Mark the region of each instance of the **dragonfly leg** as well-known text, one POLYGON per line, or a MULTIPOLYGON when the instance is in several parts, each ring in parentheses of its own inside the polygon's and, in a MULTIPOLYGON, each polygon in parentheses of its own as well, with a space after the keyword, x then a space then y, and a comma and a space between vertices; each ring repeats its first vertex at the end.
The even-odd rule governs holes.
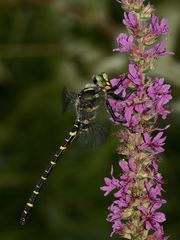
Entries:
POLYGON ((108 100, 106 100, 106 104, 108 111, 110 114, 112 118, 115 122, 122 123, 116 115, 115 115, 113 110, 108 100))

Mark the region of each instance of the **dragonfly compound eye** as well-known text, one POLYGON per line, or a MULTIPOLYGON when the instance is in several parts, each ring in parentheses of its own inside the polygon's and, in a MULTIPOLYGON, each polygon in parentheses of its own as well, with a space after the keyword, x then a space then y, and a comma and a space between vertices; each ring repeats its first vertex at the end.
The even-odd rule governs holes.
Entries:
POLYGON ((104 74, 99 74, 94 76, 93 75, 93 80, 94 84, 98 85, 100 88, 104 88, 106 85, 106 83, 107 79, 106 81, 103 75, 104 74))

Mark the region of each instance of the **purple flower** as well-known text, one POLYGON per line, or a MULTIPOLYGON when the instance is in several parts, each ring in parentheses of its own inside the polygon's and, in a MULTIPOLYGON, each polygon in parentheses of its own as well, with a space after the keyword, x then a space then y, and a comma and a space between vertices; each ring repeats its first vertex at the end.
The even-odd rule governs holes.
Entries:
POLYGON ((116 39, 119 46, 120 47, 115 49, 112 51, 128 52, 130 53, 132 51, 133 41, 134 39, 132 35, 130 36, 126 35, 125 33, 121 33, 117 38, 118 39, 116 39))
POLYGON ((162 40, 160 43, 159 43, 155 45, 154 50, 155 54, 159 56, 172 55, 174 55, 174 53, 166 50, 165 46, 167 43, 167 39, 162 40))
POLYGON ((122 214, 122 207, 119 201, 120 200, 115 200, 108 208, 108 210, 112 213, 108 215, 108 221, 112 222, 118 220, 119 220, 120 223, 120 218, 122 214))
POLYGON ((135 84, 140 85, 142 81, 142 75, 141 73, 135 64, 129 64, 129 72, 128 76, 129 80, 130 80, 135 84))
POLYGON ((113 230, 110 236, 112 237, 113 234, 120 231, 123 227, 123 225, 120 221, 119 219, 113 222, 115 223, 112 225, 112 228, 113 230))
POLYGON ((146 184, 145 185, 148 195, 149 199, 153 201, 156 201, 158 198, 159 197, 161 196, 161 192, 162 188, 161 189, 161 184, 158 184, 154 187, 152 187, 150 183, 148 181, 144 183, 146 184))
POLYGON ((164 213, 160 212, 156 212, 156 210, 161 206, 158 204, 154 204, 152 207, 148 208, 147 208, 143 206, 139 206, 137 207, 142 213, 142 220, 145 224, 146 230, 156 230, 160 227, 160 223, 162 223, 166 221, 166 218, 164 213))
POLYGON ((144 140, 144 144, 143 144, 140 146, 139 147, 140 150, 142 150, 146 149, 151 152, 151 153, 156 154, 160 153, 164 151, 164 148, 162 147, 165 143, 164 142, 166 138, 167 137, 162 137, 163 133, 164 132, 159 132, 154 138, 149 135, 150 134, 146 132, 146 133, 143 134, 144 140))
POLYGON ((158 166, 156 162, 154 161, 151 162, 152 169, 153 167, 152 173, 152 177, 155 183, 156 184, 160 184, 161 187, 163 183, 164 185, 163 177, 162 176, 158 171, 158 166))
POLYGON ((140 4, 139 5, 143 3, 145 1, 143 0, 116 0, 117 2, 124 5, 128 7, 128 5, 136 4, 140 4))
POLYGON ((124 17, 123 21, 124 25, 128 26, 130 29, 137 29, 138 25, 138 23, 136 15, 134 12, 125 13, 127 12, 124 13, 124 17))
POLYGON ((133 184, 133 180, 134 182, 133 178, 130 177, 126 175, 122 175, 121 178, 121 182, 120 180, 121 186, 120 190, 118 190, 115 194, 114 192, 114 197, 117 198, 123 198, 131 188, 133 184))
POLYGON ((147 58, 155 56, 154 57, 169 55, 174 55, 174 53, 170 51, 167 51, 165 47, 165 46, 167 43, 167 39, 163 39, 160 43, 157 43, 154 47, 149 49, 146 52, 145 50, 144 57, 147 58))
POLYGON ((168 84, 164 84, 164 79, 162 78, 158 79, 157 77, 155 81, 147 90, 148 96, 151 97, 154 103, 154 105, 155 111, 161 115, 162 115, 163 119, 165 119, 170 112, 170 111, 166 109, 166 105, 172 98, 171 94, 170 93, 170 85, 168 84))
POLYGON ((108 221, 113 223, 112 227, 113 229, 111 236, 115 233, 121 231, 124 227, 125 226, 121 221, 122 215, 124 214, 124 210, 128 208, 130 204, 131 200, 129 196, 127 195, 123 198, 125 199, 121 198, 120 200, 115 200, 108 209, 111 213, 109 214, 107 219, 108 221))
POLYGON ((130 158, 128 163, 124 160, 119 161, 119 165, 125 174, 130 174, 130 172, 132 172, 136 174, 137 172, 137 170, 135 162, 135 158, 130 158))
POLYGON ((126 90, 130 82, 130 81, 126 76, 122 75, 121 75, 117 78, 115 78, 111 80, 111 84, 115 89, 114 93, 117 95, 121 95, 121 96, 123 99, 126 95, 126 90))
POLYGON ((117 200, 115 200, 108 209, 111 213, 109 214, 107 219, 108 221, 113 223, 112 227, 113 229, 112 234, 111 232, 111 236, 116 232, 120 231, 123 227, 123 224, 121 222, 122 211, 123 211, 119 201, 117 200))
POLYGON ((159 240, 165 240, 169 239, 169 237, 165 237, 164 235, 164 231, 163 226, 160 226, 155 232, 154 236, 155 236, 157 240, 161 239, 159 240))
POLYGON ((159 24, 159 18, 157 16, 153 15, 151 19, 150 30, 150 31, 158 37, 159 36, 165 33, 169 32, 169 28, 167 22, 167 21, 164 17, 160 22, 159 24))
POLYGON ((129 127, 133 127, 137 125, 140 121, 140 116, 138 114, 134 114, 133 111, 134 107, 132 106, 128 106, 130 107, 125 107, 124 113, 125 112, 124 116, 126 121, 126 124, 125 125, 129 127))
MULTIPOLYGON (((123 112, 123 107, 121 102, 113 99, 108 99, 109 103, 111 106, 113 110, 115 115, 118 119, 120 122, 124 122, 124 118, 123 117, 120 113, 121 113, 122 110, 123 112)), ((112 120, 114 119, 111 119, 113 123, 117 123, 112 120)))
POLYGON ((120 187, 121 186, 119 180, 115 179, 113 176, 113 166, 111 169, 111 175, 112 179, 106 177, 105 179, 104 177, 104 181, 106 185, 106 186, 101 187, 100 189, 105 192, 104 195, 105 196, 106 196, 112 191, 115 189, 120 187))
POLYGON ((156 234, 156 232, 160 232, 161 230, 162 225, 155 233, 155 234, 148 236, 149 237, 145 240, 165 240, 169 239, 169 237, 165 237, 164 235, 164 231, 162 228, 162 234, 160 235, 161 234, 156 234))
POLYGON ((170 94, 170 85, 168 84, 164 84, 164 78, 157 78, 156 77, 155 82, 153 82, 151 86, 147 89, 148 95, 154 100, 156 100, 160 96, 164 95, 167 100, 168 103, 172 98, 172 96, 170 94))

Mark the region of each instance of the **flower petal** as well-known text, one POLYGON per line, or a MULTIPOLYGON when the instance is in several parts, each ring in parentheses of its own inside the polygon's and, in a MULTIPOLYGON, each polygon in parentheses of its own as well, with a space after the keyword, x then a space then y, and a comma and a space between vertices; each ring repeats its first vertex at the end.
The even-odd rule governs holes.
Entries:
POLYGON ((128 173, 129 171, 128 163, 124 160, 120 160, 122 161, 119 161, 119 166, 121 167, 124 172, 128 173))
POLYGON ((155 215, 153 217, 154 220, 159 223, 165 222, 166 220, 165 214, 161 212, 159 212, 155 213, 155 215))

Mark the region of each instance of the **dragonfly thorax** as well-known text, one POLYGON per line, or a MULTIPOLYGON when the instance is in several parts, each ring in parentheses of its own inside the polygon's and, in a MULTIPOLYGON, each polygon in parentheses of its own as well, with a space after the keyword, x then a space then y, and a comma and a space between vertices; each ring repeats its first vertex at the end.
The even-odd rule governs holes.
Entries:
POLYGON ((90 83, 84 85, 86 86, 84 88, 86 89, 93 88, 97 85, 90 83))
POLYGON ((90 85, 87 86, 87 84, 85 87, 80 93, 76 107, 77 112, 77 116, 82 125, 86 126, 88 127, 96 117, 96 113, 101 106, 103 105, 104 101, 104 93, 101 88, 100 88, 94 84, 90 84, 90 85))

